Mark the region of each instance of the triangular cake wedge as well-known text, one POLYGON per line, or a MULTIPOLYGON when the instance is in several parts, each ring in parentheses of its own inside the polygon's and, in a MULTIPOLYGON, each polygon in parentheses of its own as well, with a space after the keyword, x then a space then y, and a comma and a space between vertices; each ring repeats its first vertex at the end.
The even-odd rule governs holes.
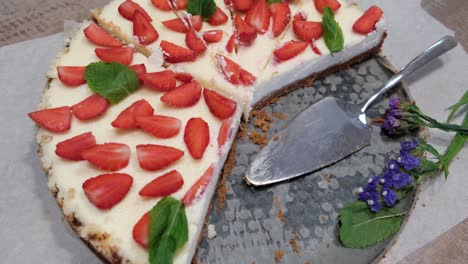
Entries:
MULTIPOLYGON (((142 188, 150 182, 173 170, 177 170, 183 178, 183 185, 170 196, 181 199, 191 192, 196 200, 189 201, 185 208, 188 221, 189 238, 187 243, 175 256, 174 263, 189 263, 194 255, 220 171, 223 167, 240 120, 241 110, 238 106, 228 119, 222 120, 213 115, 202 94, 196 105, 184 108, 171 107, 161 101, 162 93, 143 86, 120 102, 109 106, 103 114, 90 120, 82 121, 72 116, 71 129, 61 133, 55 133, 43 128, 39 129, 37 139, 40 146, 40 154, 42 165, 48 176, 50 188, 69 223, 77 234, 107 260, 114 263, 148 263, 148 252, 132 236, 132 230, 141 217, 151 209, 161 198, 142 197, 139 193, 142 188), (130 157, 129 164, 117 172, 128 174, 134 179, 130 189, 123 199, 110 209, 100 209, 87 198, 83 185, 86 181, 99 175, 110 173, 96 167, 85 160, 75 161, 65 159, 55 154, 58 143, 90 131, 94 136, 98 145, 110 142, 125 144, 130 148, 130 157), (119 129, 112 126, 112 123, 127 107, 144 98, 154 109, 154 114, 172 117, 180 120, 181 127, 177 135, 166 139, 158 138, 138 128, 130 129, 119 129), (184 153, 177 161, 162 169, 151 171, 140 166, 136 146, 148 144, 160 145, 178 149, 184 153), (193 159, 184 140, 184 131, 190 118, 202 118, 209 126, 209 143, 201 159, 193 159), (195 184, 206 171, 211 172, 206 185, 199 189, 195 184)), ((49 84, 44 93, 40 109, 73 105, 94 94, 86 84, 74 87, 63 84, 51 70, 49 84)), ((94 49, 99 47, 89 43, 82 31, 90 24, 86 21, 70 42, 67 48, 56 61, 52 67, 61 66, 82 66, 99 60, 94 54, 94 49)), ((145 64, 147 72, 158 72, 166 69, 150 64, 145 56, 135 53, 131 64, 145 64)))

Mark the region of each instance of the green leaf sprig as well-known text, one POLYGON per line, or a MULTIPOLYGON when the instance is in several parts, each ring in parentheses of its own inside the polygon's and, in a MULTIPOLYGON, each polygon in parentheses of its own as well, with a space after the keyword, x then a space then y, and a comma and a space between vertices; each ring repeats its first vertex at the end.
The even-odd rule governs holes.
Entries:
POLYGON ((88 85, 92 91, 107 99, 110 103, 116 104, 135 91, 140 87, 140 83, 136 73, 132 69, 125 65, 113 62, 109 63, 103 62, 95 62, 90 64, 86 67, 85 76, 88 85))
POLYGON ((215 13, 217 8, 216 4, 214 0, 189 0, 187 6, 187 12, 193 15, 201 15, 204 19, 208 19, 215 13))
POLYGON ((331 8, 325 7, 324 9, 323 7, 322 25, 324 40, 326 45, 331 52, 334 53, 341 51, 344 47, 344 38, 342 30, 340 26, 336 20, 335 20, 333 12, 331 8))

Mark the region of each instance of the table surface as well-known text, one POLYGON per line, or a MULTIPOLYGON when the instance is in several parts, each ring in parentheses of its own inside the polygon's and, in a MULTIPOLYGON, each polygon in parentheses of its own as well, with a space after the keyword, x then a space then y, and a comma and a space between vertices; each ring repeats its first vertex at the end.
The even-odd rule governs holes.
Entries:
MULTIPOLYGON (((66 0, 1 0, 0 5, 0 47, 11 44, 44 36, 63 31, 63 20, 74 20, 79 21, 89 17, 89 10, 103 5, 110 0, 84 0, 80 1, 66 0)), ((401 260, 401 264, 420 263, 461 263, 468 258, 468 218, 459 224, 401 260)), ((468 5, 466 0, 421 0, 420 7, 446 27, 453 31, 465 50, 468 51, 468 5)))

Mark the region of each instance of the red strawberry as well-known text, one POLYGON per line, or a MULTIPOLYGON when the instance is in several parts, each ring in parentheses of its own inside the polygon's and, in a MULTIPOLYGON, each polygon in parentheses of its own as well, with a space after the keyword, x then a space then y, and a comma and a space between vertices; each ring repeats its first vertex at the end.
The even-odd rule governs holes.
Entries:
POLYGON ((212 114, 217 117, 221 119, 225 119, 231 117, 234 113, 238 104, 233 100, 218 93, 212 90, 204 89, 203 93, 205 101, 212 114))
POLYGON ((96 56, 100 59, 105 62, 115 62, 127 65, 131 64, 131 63, 133 59, 134 50, 133 49, 129 47, 124 47, 126 48, 96 48, 95 50, 96 56))
POLYGON ((321 22, 304 21, 300 20, 294 20, 293 23, 293 30, 297 37, 302 40, 307 42, 311 42, 312 40, 320 38, 323 34, 323 32, 321 22))
POLYGON ((282 45, 282 46, 274 51, 274 55, 277 60, 280 61, 288 60, 296 56, 302 52, 307 48, 308 44, 307 42, 306 42, 291 40, 282 45))
POLYGON ((179 18, 174 18, 176 19, 166 20, 168 21, 163 21, 162 24, 168 28, 176 32, 185 33, 187 32, 189 27, 188 26, 186 22, 179 18))
POLYGON ((183 108, 184 107, 189 107, 195 105, 199 100, 201 96, 202 89, 198 82, 194 81, 190 81, 192 82, 185 83, 172 90, 165 93, 160 99, 164 103, 171 106, 183 108))
POLYGON ((151 18, 143 8, 139 5, 131 0, 126 0, 119 6, 118 10, 121 15, 128 20, 133 21, 133 18, 135 11, 140 11, 142 15, 146 18, 146 20, 151 22, 152 20, 151 18))
POLYGON ((257 33, 255 29, 244 21, 240 15, 237 15, 234 20, 234 22, 236 30, 237 37, 240 41, 246 43, 244 44, 249 44, 253 42, 256 38, 257 37, 257 33))
POLYGON ((141 77, 147 87, 153 90, 160 91, 168 91, 175 88, 176 86, 176 81, 174 72, 170 70, 165 70, 160 72, 146 73, 141 75, 141 77))
POLYGON ((149 20, 147 20, 143 14, 139 11, 138 10, 134 12, 133 25, 133 34, 138 40, 139 44, 146 45, 150 44, 154 42, 158 39, 159 35, 158 33, 149 20))
POLYGON ((196 31, 192 28, 186 33, 185 41, 188 48, 197 53, 201 53, 205 51, 207 48, 205 41, 201 39, 196 31))
POLYGON ((87 180, 83 183, 82 187, 86 196, 90 202, 98 208, 103 210, 111 208, 121 201, 126 195, 130 189, 133 183, 133 179, 130 175, 122 173, 113 173, 111 174, 102 174, 87 180))
POLYGON ((341 7, 341 4, 336 0, 314 0, 315 7, 318 12, 323 13, 323 8, 326 7, 330 7, 334 13, 335 12, 341 7))
POLYGON ((188 23, 190 24, 190 28, 191 27, 197 31, 200 31, 201 27, 202 29, 203 17, 199 15, 195 15, 193 16, 189 16, 190 20, 189 18, 188 23))
POLYGON ((231 6, 232 3, 231 0, 224 0, 224 4, 227 6, 231 6))
POLYGON ((243 69, 241 69, 240 73, 240 77, 242 84, 248 86, 254 83, 256 79, 256 77, 254 75, 247 71, 243 69))
POLYGON ((203 32, 203 38, 207 43, 211 43, 218 42, 222 39, 223 33, 223 31, 221 30, 211 30, 203 32))
POLYGON ((97 45, 108 47, 119 47, 123 46, 123 43, 116 39, 111 35, 109 34, 103 29, 93 22, 88 26, 84 29, 84 33, 87 39, 91 42, 97 45))
POLYGON ((58 76, 62 83, 63 83, 70 86, 76 86, 81 85, 86 83, 85 77, 85 73, 86 67, 84 66, 58 66, 57 68, 58 76))
POLYGON ((312 40, 311 43, 311 47, 314 53, 316 53, 318 55, 322 55, 321 51, 320 50, 317 46, 315 40, 312 40))
POLYGON ((149 228, 151 220, 150 213, 148 212, 142 216, 134 226, 132 231, 132 235, 135 242, 141 246, 146 249, 148 245, 149 228))
POLYGON ((293 18, 293 21, 297 20, 301 21, 305 21, 307 20, 307 16, 306 13, 302 12, 299 12, 295 14, 293 18))
POLYGON ((209 184, 214 171, 214 167, 212 164, 204 173, 191 187, 186 193, 182 199, 182 201, 186 207, 190 205, 194 202, 201 198, 202 195, 205 191, 208 185, 209 184))
POLYGON ((154 110, 146 100, 142 99, 137 101, 120 113, 116 119, 112 122, 112 126, 116 128, 121 128, 126 129, 137 128, 137 123, 135 118, 139 116, 153 116, 154 110))
POLYGON ((175 170, 173 170, 163 175, 158 177, 144 186, 139 193, 140 196, 149 197, 162 197, 170 195, 174 193, 180 189, 183 185, 184 181, 180 173, 175 170))
POLYGON ((193 76, 192 75, 188 73, 178 72, 179 73, 175 73, 175 76, 176 80, 180 81, 184 83, 185 83, 189 82, 193 80, 193 76))
POLYGON ((55 154, 65 159, 77 161, 83 159, 81 156, 81 152, 86 149, 96 145, 96 140, 94 136, 91 132, 87 132, 71 138, 67 140, 61 142, 56 145, 55 154))
POLYGON ((241 84, 240 73, 241 69, 242 70, 240 66, 231 60, 224 56, 220 54, 216 54, 216 60, 218 69, 224 74, 226 80, 233 84, 237 85, 241 84))
POLYGON ((149 145, 139 145, 136 147, 137 151, 137 156, 140 167, 144 169, 153 171, 162 169, 170 165, 175 162, 183 156, 184 152, 178 149, 172 147, 157 145, 147 144, 149 145))
POLYGON ((188 0, 171 0, 172 6, 177 10, 181 10, 186 9, 188 2, 188 0))
POLYGON ((229 53, 233 52, 233 51, 235 47, 236 37, 235 39, 235 34, 233 34, 229 39, 226 45, 226 51, 229 53))
POLYGON ((184 141, 192 157, 197 160, 202 158, 210 140, 209 128, 207 123, 201 118, 192 118, 188 120, 185 128, 184 137, 184 141))
POLYGON ((54 108, 40 110, 32 112, 27 115, 40 126, 52 132, 63 132, 69 130, 71 126, 71 118, 72 116, 70 107, 66 106, 62 107, 54 108))
POLYGON ((289 22, 291 17, 291 11, 288 4, 286 3, 274 3, 270 5, 270 7, 272 18, 272 29, 274 36, 274 37, 278 37, 285 29, 289 22))
POLYGON ((218 147, 221 148, 226 142, 229 139, 231 131, 232 120, 230 119, 224 119, 220 127, 217 140, 218 142, 218 147))
POLYGON ((255 28, 258 33, 260 34, 264 34, 268 29, 270 22, 271 13, 268 5, 266 1, 267 0, 257 0, 255 4, 253 6, 247 13, 246 17, 245 18, 246 23, 255 28))
POLYGON ((160 47, 162 48, 164 55, 164 57, 167 62, 174 63, 184 62, 191 61, 195 60, 196 56, 195 52, 191 50, 163 40, 162 42, 161 40, 160 47))
POLYGON ((152 4, 157 8, 163 10, 171 10, 172 8, 169 0, 151 0, 152 4))
POLYGON ((137 64, 135 65, 131 65, 130 67, 137 75, 140 80, 142 80, 142 75, 146 73, 146 66, 143 64, 137 64))
POLYGON ((118 143, 106 143, 104 144, 99 144, 87 149, 82 152, 82 158, 86 160, 97 167, 104 170, 112 171, 116 171, 121 169, 127 166, 129 162, 130 154, 130 149, 127 145, 118 143))
POLYGON ((215 26, 224 24, 224 23, 228 21, 228 17, 224 11, 218 7, 217 8, 215 12, 207 21, 210 24, 215 26))
POLYGON ((108 106, 108 101, 103 97, 97 94, 95 94, 88 97, 82 101, 76 104, 71 107, 73 114, 80 120, 88 120, 96 117, 100 115, 105 112, 108 106))
POLYGON ((250 9, 254 4, 254 0, 232 0, 232 2, 234 10, 241 11, 246 11, 250 9))
POLYGON ((137 124, 140 128, 158 138, 169 138, 174 136, 178 134, 180 130, 181 126, 181 122, 179 119, 167 116, 156 115, 154 116, 140 116, 136 117, 137 124))
POLYGON ((363 34, 367 34, 375 30, 375 26, 377 22, 382 18, 383 12, 380 8, 376 6, 372 6, 357 20, 353 26, 353 30, 358 33, 363 34))

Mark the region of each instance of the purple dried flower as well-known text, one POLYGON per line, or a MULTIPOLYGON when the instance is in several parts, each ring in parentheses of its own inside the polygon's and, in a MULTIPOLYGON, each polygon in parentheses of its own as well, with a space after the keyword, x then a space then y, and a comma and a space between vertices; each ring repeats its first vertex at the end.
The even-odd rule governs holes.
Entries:
POLYGON ((387 115, 382 125, 382 129, 388 134, 390 135, 394 135, 397 134, 397 130, 401 127, 400 121, 396 118, 390 115, 387 115))
POLYGON ((408 141, 402 141, 400 145, 401 145, 401 147, 400 154, 402 155, 404 153, 409 153, 412 149, 416 148, 419 144, 419 141, 416 137, 415 139, 408 141))
POLYGON ((387 111, 387 115, 394 117, 398 119, 402 117, 403 117, 403 111, 400 109, 390 109, 387 111))
POLYGON ((377 197, 377 199, 373 200, 368 200, 367 202, 370 207, 371 211, 375 212, 379 212, 382 208, 382 206, 380 202, 377 197))
POLYGON ((407 173, 400 171, 396 171, 392 173, 391 179, 391 183, 394 188, 399 189, 400 189, 406 186, 412 182, 412 178, 407 173))
POLYGON ((391 97, 389 101, 389 105, 390 109, 397 109, 400 104, 401 101, 399 97, 391 97))
POLYGON ((392 207, 394 206, 396 202, 398 197, 396 193, 391 189, 388 187, 384 185, 382 188, 382 196, 385 203, 388 207, 392 207))
POLYGON ((420 165, 420 159, 408 153, 403 153, 398 159, 398 163, 406 170, 412 170, 420 165))

